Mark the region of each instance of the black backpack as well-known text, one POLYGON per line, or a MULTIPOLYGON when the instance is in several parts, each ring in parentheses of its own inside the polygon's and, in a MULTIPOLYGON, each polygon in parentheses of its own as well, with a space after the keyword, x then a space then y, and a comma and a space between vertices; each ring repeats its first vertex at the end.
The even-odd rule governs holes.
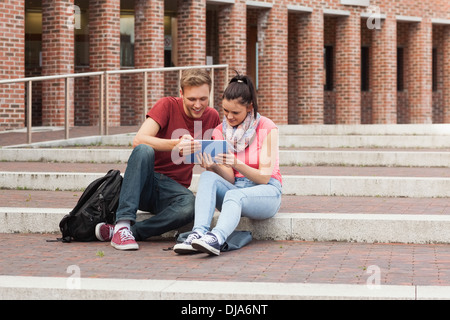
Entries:
POLYGON ((115 215, 118 205, 121 186, 123 179, 119 170, 109 170, 105 176, 97 179, 89 184, 81 196, 73 210, 68 214, 64 216, 60 222, 59 226, 62 233, 62 242, 69 242, 73 240, 78 241, 93 241, 97 239, 95 235, 95 228, 98 223, 105 222, 111 224, 115 223, 115 215))

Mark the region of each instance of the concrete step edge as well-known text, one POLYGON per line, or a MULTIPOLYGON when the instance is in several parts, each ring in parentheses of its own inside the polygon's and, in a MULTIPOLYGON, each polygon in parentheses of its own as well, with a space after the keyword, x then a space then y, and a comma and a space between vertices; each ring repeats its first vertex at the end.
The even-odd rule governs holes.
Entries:
MULTIPOLYGON (((291 240, 314 241, 335 241, 381 243, 450 243, 450 215, 424 215, 349 213, 277 213, 273 218, 264 220, 253 220, 242 217, 237 230, 247 230, 252 232, 254 239, 261 240, 291 240)), ((73 209, 71 208, 28 208, 0 207, 0 233, 59 233, 59 221, 73 209)), ((192 223, 178 230, 165 233, 162 238, 174 237, 177 232, 191 231, 192 223)), ((139 211, 137 215, 139 221, 150 218, 151 214, 139 211)), ((220 214, 216 212, 213 222, 214 226, 220 214)))
MULTIPOLYGON (((424 150, 418 151, 379 151, 339 150, 280 150, 280 165, 344 165, 367 166, 403 166, 426 167, 450 167, 450 152, 428 151, 424 150)), ((66 162, 75 163, 79 162, 100 163, 126 163, 132 151, 131 149, 18 149, 0 149, 0 161, 43 162, 66 162)))
MULTIPOLYGON (((398 177, 336 176, 313 176, 285 175, 283 179, 283 194, 290 195, 316 195, 339 196, 375 196, 398 197, 450 197, 450 178, 428 177, 398 177)), ((83 190, 93 181, 97 178, 102 177, 105 173, 50 172, 0 172, 0 188, 11 189, 54 190, 83 190)), ((194 173, 190 190, 196 193, 199 175, 194 173)))
MULTIPOLYGON (((16 300, 27 299, 54 299, 113 300, 117 299, 176 300, 186 300, 185 307, 190 307, 190 300, 217 300, 214 316, 221 315, 232 317, 236 307, 232 300, 271 300, 352 299, 400 299, 404 300, 427 299, 448 299, 450 295, 450 287, 443 286, 381 285, 368 284, 364 285, 345 284, 295 283, 208 281, 158 280, 146 279, 112 279, 76 278, 66 277, 0 276, 0 299, 16 300)), ((182 313, 182 308, 173 311, 173 315, 182 313)))

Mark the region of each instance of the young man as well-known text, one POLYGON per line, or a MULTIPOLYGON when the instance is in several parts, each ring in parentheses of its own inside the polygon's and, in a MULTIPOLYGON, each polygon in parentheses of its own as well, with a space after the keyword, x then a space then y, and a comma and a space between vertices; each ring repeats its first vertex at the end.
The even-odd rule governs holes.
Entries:
POLYGON ((96 237, 102 241, 111 241, 112 246, 120 250, 135 250, 139 248, 137 241, 161 234, 185 225, 193 221, 195 201, 194 195, 188 188, 191 184, 193 164, 179 163, 180 156, 189 153, 194 144, 193 139, 211 139, 204 134, 210 132, 220 123, 218 112, 214 109, 208 106, 211 87, 211 79, 207 71, 196 69, 184 70, 180 82, 180 98, 166 97, 159 100, 149 111, 145 120, 134 139, 133 144, 134 149, 129 159, 122 184, 115 226, 102 223, 96 226, 96 237), (155 216, 140 222, 136 222, 137 209, 154 213, 155 216))

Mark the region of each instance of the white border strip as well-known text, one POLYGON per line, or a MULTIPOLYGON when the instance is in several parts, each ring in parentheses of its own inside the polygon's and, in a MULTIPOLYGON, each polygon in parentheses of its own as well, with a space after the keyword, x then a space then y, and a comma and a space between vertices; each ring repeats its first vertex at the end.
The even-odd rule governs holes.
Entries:
POLYGON ((437 18, 433 18, 431 19, 432 23, 433 24, 450 25, 450 19, 443 19, 437 18))
POLYGON ((313 12, 313 8, 305 6, 297 5, 287 5, 288 12, 289 11, 300 12, 311 13, 313 12))
POLYGON ((421 22, 422 20, 422 18, 420 17, 409 16, 397 15, 396 18, 397 21, 402 22, 421 22))
POLYGON ((246 3, 246 4, 248 7, 263 8, 271 8, 273 7, 273 3, 264 2, 260 1, 255 1, 247 0, 246 3))
POLYGON ((123 299, 181 300, 263 300, 340 299, 415 299, 450 298, 450 287, 441 287, 435 292, 436 287, 416 286, 377 285, 326 284, 255 282, 190 281, 165 280, 125 279, 108 279, 78 278, 78 282, 72 277, 35 277, 13 276, 0 276, 0 299, 10 299, 15 300, 32 299, 36 300, 45 299, 53 300, 58 299, 108 300, 123 299))
POLYGON ((324 9, 323 12, 324 15, 335 16, 350 16, 350 11, 344 10, 328 9, 324 9))

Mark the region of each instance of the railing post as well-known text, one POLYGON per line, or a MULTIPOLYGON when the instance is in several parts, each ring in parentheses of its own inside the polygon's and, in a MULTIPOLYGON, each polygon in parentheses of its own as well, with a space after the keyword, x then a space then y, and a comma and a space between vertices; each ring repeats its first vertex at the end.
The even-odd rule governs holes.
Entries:
POLYGON ((100 88, 99 92, 99 132, 100 136, 103 136, 104 134, 103 126, 104 112, 103 113, 104 105, 104 81, 105 74, 102 73, 100 76, 99 83, 100 88))
POLYGON ((178 85, 178 94, 180 94, 181 90, 180 92, 181 88, 181 84, 182 70, 179 70, 178 85))
POLYGON ((31 145, 32 139, 32 81, 28 81, 27 84, 27 132, 27 143, 31 145))
POLYGON ((69 139, 69 79, 67 76, 65 79, 65 139, 69 139))
POLYGON ((142 122, 144 122, 146 118, 148 103, 148 73, 149 72, 145 71, 143 77, 143 109, 142 122))
POLYGON ((108 126, 109 122, 109 77, 108 73, 105 72, 105 88, 104 86, 105 94, 105 106, 104 110, 105 114, 105 135, 107 135, 109 134, 109 130, 108 126))
POLYGON ((228 77, 229 69, 227 65, 225 68, 225 76, 224 87, 224 91, 227 88, 228 84, 228 77))
POLYGON ((214 109, 214 68, 211 68, 210 71, 211 82, 211 86, 209 102, 210 107, 213 107, 214 109))

